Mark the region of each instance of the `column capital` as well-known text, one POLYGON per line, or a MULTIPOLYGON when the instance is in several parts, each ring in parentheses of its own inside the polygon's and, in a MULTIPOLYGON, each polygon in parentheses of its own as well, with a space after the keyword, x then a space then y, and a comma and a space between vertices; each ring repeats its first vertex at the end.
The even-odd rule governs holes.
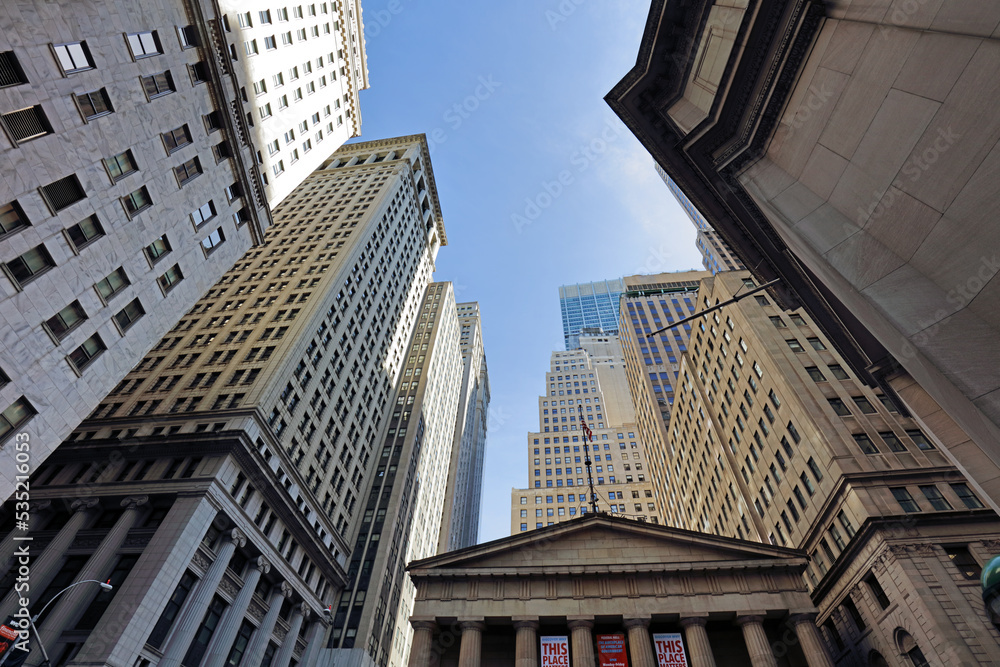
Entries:
POLYGON ((247 537, 244 532, 237 528, 234 528, 225 536, 239 548, 241 548, 245 546, 247 542, 247 537))
POLYGON ((787 621, 794 626, 804 623, 815 625, 815 620, 818 615, 814 612, 809 613, 798 613, 790 614, 787 621))
POLYGON ((253 561, 253 567, 260 571, 263 574, 267 574, 270 570, 272 566, 269 560, 263 556, 260 556, 253 561))
POLYGON ((309 619, 311 612, 311 608, 307 602, 304 601, 295 606, 296 611, 302 615, 304 621, 307 621, 309 619))
POLYGON ((34 500, 30 502, 29 507, 29 512, 34 513, 44 511, 50 509, 52 502, 48 498, 43 500, 34 500))
POLYGON ((708 619, 707 616, 686 616, 681 618, 680 621, 681 626, 685 628, 695 626, 705 627, 708 619))
POLYGON ((764 620, 764 614, 748 614, 744 615, 740 615, 736 618, 735 625, 742 627, 746 625, 758 624, 762 624, 764 620))
POLYGON ((624 628, 629 629, 636 627, 648 628, 651 622, 651 618, 633 617, 631 618, 625 618, 623 624, 624 628))
POLYGON ((537 631, 540 626, 539 621, 537 617, 512 617, 513 625, 514 629, 526 628, 530 628, 537 631))
POLYGON ((582 629, 592 630, 594 625, 592 617, 582 618, 567 617, 567 625, 570 630, 584 628, 582 629))
POLYGON ((437 629, 438 625, 435 620, 419 619, 413 619, 411 618, 409 622, 414 630, 428 630, 433 631, 437 629))
POLYGON ((146 495, 140 495, 136 496, 130 496, 125 498, 121 501, 120 506, 126 509, 135 509, 147 503, 150 498, 146 495))
POLYGON ((72 501, 70 509, 76 512, 82 511, 86 511, 99 505, 99 500, 96 498, 82 498, 72 501))
POLYGON ((484 620, 469 619, 471 620, 460 620, 459 625, 463 633, 467 630, 475 630, 481 632, 485 630, 486 626, 484 620))
POLYGON ((291 596, 294 592, 293 586, 287 581, 282 581, 278 588, 283 598, 287 598, 291 596))

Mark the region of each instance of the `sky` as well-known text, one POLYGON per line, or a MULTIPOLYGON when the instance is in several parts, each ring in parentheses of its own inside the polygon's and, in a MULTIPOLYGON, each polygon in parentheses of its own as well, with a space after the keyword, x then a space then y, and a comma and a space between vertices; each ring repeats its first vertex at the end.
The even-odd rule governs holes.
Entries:
POLYGON ((510 489, 527 486, 527 432, 539 429, 537 405, 552 352, 563 348, 558 286, 644 273, 702 269, 693 226, 653 168, 653 160, 602 99, 634 64, 649 5, 648 0, 506 0, 496 3, 403 0, 372 0, 363 4, 370 88, 360 93, 363 141, 425 132, 431 147, 431 159, 449 244, 439 252, 434 280, 454 282, 457 301, 479 301, 491 391, 480 531, 480 542, 510 535, 510 489))

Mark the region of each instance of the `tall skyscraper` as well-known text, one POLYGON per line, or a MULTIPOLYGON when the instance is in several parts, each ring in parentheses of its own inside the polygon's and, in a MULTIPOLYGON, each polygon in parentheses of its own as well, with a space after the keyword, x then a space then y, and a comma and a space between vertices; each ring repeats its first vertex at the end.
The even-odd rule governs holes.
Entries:
MULTIPOLYGON (((898 412, 888 397, 861 383, 806 313, 776 307, 770 295, 760 293, 698 319, 680 368, 666 446, 648 451, 657 496, 670 526, 802 549, 811 555, 805 582, 820 611, 818 621, 839 664, 882 664, 874 656, 903 653, 917 665, 921 655, 956 664, 993 664, 1000 656, 997 631, 980 600, 979 568, 994 553, 1000 520, 974 493, 963 474, 950 464, 934 434, 898 412)), ((724 301, 754 285, 747 272, 726 272, 704 280, 698 295, 699 309, 724 301)))
MULTIPOLYGON (((0 19, 7 28, 0 37, 0 152, 5 176, 0 181, 0 340, 0 438, 11 439, 17 431, 30 436, 32 464, 36 469, 113 387, 235 261, 262 238, 271 221, 253 146, 241 108, 241 91, 215 48, 214 34, 223 18, 211 3, 76 2, 57 7, 41 0, 0 5, 0 19)), ((0 451, 0 498, 8 498, 14 487, 13 446, 0 451)))
POLYGON ((324 1, 290 6, 270 0, 221 0, 219 4, 223 13, 222 31, 213 24, 213 38, 227 43, 220 62, 231 70, 239 84, 248 123, 265 186, 266 198, 272 207, 277 205, 304 179, 322 164, 328 155, 346 141, 362 134, 358 92, 369 87, 361 4, 359 0, 324 1))
POLYGON ((740 260, 732 251, 726 243, 711 226, 674 181, 659 164, 653 163, 657 172, 687 214, 697 231, 696 244, 702 255, 704 268, 714 274, 720 271, 741 270, 745 268, 740 260))
POLYGON ((457 303, 461 336, 460 340, 463 364, 463 371, 459 406, 449 469, 448 489, 444 501, 439 551, 443 552, 471 546, 477 543, 481 504, 483 470, 485 459, 490 397, 490 389, 478 302, 457 303))
MULTIPOLYGON (((371 502, 370 487, 388 483, 393 450, 385 438, 400 435, 399 391, 421 373, 408 361, 415 334, 426 330, 430 310, 422 308, 437 252, 446 239, 426 139, 420 135, 350 145, 336 152, 277 208, 265 245, 246 254, 142 360, 33 476, 33 535, 38 548, 32 571, 34 613, 66 584, 83 579, 112 580, 112 591, 82 585, 59 599, 39 622, 40 636, 58 664, 188 664, 314 664, 331 622, 325 611, 357 572, 347 563, 363 526, 368 544, 374 539, 363 519, 371 502)), ((440 387, 441 397, 426 397, 409 433, 450 445, 460 369, 457 322, 452 304, 449 339, 456 342, 439 378, 429 369, 428 386, 440 387)), ((447 455, 438 453, 419 481, 412 476, 415 522, 441 503, 441 496, 417 493, 444 486, 447 455)), ((432 518, 411 528, 424 549, 436 550, 440 517, 432 511, 432 518)), ((0 566, 9 571, 15 531, 0 541, 0 566)), ((6 615, 18 603, 9 594, 0 604, 6 615)), ((385 552, 404 548, 388 534, 385 552)))
POLYGON ((658 524, 660 515, 647 475, 645 445, 637 435, 634 410, 624 371, 625 363, 617 336, 594 335, 580 337, 580 348, 566 352, 553 352, 545 380, 546 392, 538 398, 539 430, 528 434, 527 460, 528 488, 512 490, 511 534, 515 534, 570 519, 591 510, 588 500, 588 477, 585 465, 584 433, 580 425, 582 416, 593 433, 593 441, 588 443, 592 461, 592 477, 599 511, 609 511, 658 524))
POLYGON ((572 350, 579 347, 579 338, 584 329, 614 335, 618 333, 619 298, 625 287, 621 278, 603 281, 563 286, 559 287, 560 305, 566 350, 572 350))

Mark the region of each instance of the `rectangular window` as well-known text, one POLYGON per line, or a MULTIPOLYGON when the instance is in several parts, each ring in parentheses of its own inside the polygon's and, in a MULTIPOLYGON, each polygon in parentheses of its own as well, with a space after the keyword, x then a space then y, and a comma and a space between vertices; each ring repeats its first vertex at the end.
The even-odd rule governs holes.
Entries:
POLYGON ((852 434, 855 441, 864 453, 868 455, 880 453, 879 451, 867 434, 852 434))
POLYGON ((164 255, 171 251, 171 247, 165 234, 155 240, 144 249, 144 251, 151 263, 156 263, 164 255))
POLYGON ((113 316, 119 326, 122 332, 126 331, 139 319, 146 313, 137 297, 113 316))
POLYGON ((106 302, 112 297, 124 290, 130 283, 122 267, 120 267, 94 285, 106 304, 106 302))
POLYGON ((5 264, 6 269, 19 287, 24 285, 56 265, 43 244, 34 248, 5 264))
POLYGON ((171 628, 191 590, 199 580, 190 572, 185 572, 163 610, 146 643, 156 648, 160 648, 171 628))
POLYGON ((831 373, 835 379, 841 380, 845 380, 850 379, 848 375, 840 365, 832 364, 828 366, 831 373))
POLYGON ((906 448, 894 433, 890 431, 891 432, 880 432, 879 434, 882 439, 889 447, 891 451, 898 452, 904 452, 908 450, 906 448))
POLYGON ((275 140, 266 145, 269 155, 274 155, 280 151, 279 141, 275 140))
POLYGON ((216 210, 213 201, 210 201, 203 205, 198 209, 190 214, 192 221, 196 228, 213 218, 216 214, 216 210))
POLYGON ((258 55, 259 51, 256 39, 245 42, 245 51, 248 56, 258 55))
POLYGON ((884 590, 880 584, 874 573, 870 573, 864 580, 865 583, 871 591, 874 598, 882 610, 886 609, 890 606, 890 602, 884 590))
POLYGON ((264 37, 265 50, 273 50, 277 48, 276 37, 273 35, 264 37))
POLYGON ((905 487, 897 487, 890 489, 894 497, 902 508, 904 512, 909 513, 919 512, 920 508, 909 492, 905 487))
POLYGON ((28 81, 13 51, 7 51, 5 52, 0 52, 0 88, 8 87, 28 83, 28 81))
POLYGON ((168 154, 172 153, 177 150, 192 143, 192 138, 187 124, 182 126, 166 132, 161 135, 164 145, 168 154))
POLYGON ((176 91, 171 74, 168 70, 154 75, 140 77, 144 91, 150 100, 176 91))
POLYGON ((74 249, 78 251, 95 240, 105 235, 105 233, 96 215, 92 215, 79 223, 67 229, 66 232, 74 249))
POLYGON ((797 339, 787 339, 786 342, 790 349, 794 352, 799 353, 805 350, 797 339))
POLYGON ((80 42, 53 45, 53 50, 64 75, 87 70, 94 68, 94 64, 88 48, 85 41, 80 42))
POLYGON ((49 333, 57 340, 62 340, 70 331, 84 322, 88 318, 78 300, 74 301, 45 322, 45 326, 49 333))
POLYGON ((76 101, 85 120, 89 120, 113 113, 114 111, 107 93, 106 88, 94 91, 80 94, 75 96, 76 101))
POLYGON ((207 131, 210 133, 220 130, 224 127, 224 121, 220 111, 217 110, 203 116, 204 123, 207 131))
POLYGON ((183 279, 183 275, 178 265, 176 264, 158 278, 159 284, 165 293, 173 289, 173 287, 183 279))
POLYGON ((853 400, 863 414, 875 414, 876 410, 875 409, 870 402, 866 397, 852 397, 853 400))
POLYGON ((98 356, 107 349, 99 335, 95 333, 72 352, 68 358, 73 367, 79 372, 85 368, 98 356))
POLYGON ((48 121, 46 116, 40 105, 36 105, 0 115, 0 122, 14 145, 47 135, 52 133, 52 128, 48 121))
POLYGON ((270 24, 272 23, 272 19, 270 10, 259 11, 259 20, 262 25, 270 24))
POLYGON ((851 416, 850 410, 842 400, 838 398, 828 399, 829 404, 837 416, 851 416))
POLYGON ((187 66, 190 78, 193 84, 203 83, 209 81, 210 75, 207 64, 203 61, 200 61, 187 66))
POLYGON ((121 201, 127 212, 130 217, 152 206, 152 202, 150 198, 146 187, 142 186, 137 190, 123 197, 121 201))
POLYGON ((126 39, 132 56, 136 60, 157 55, 162 54, 162 48, 156 31, 135 33, 126 35, 126 39))
POLYGON ((906 433, 914 442, 920 450, 932 450, 934 447, 924 434, 919 430, 913 429, 915 430, 907 430, 906 433))
POLYGON ((117 181, 138 170, 130 149, 124 152, 104 159, 103 162, 112 180, 117 181))
POLYGON ((40 193, 53 212, 58 212, 85 198, 86 195, 78 178, 74 174, 39 188, 40 193))
POLYGON ((178 26, 177 29, 179 39, 182 49, 186 49, 195 47, 199 45, 199 40, 197 30, 194 25, 189 25, 187 26, 178 26))
POLYGON ((12 233, 30 225, 30 223, 16 200, 0 207, 0 237, 12 233))
POLYGON ((950 485, 952 489, 967 508, 972 509, 979 509, 984 507, 983 503, 978 499, 965 483, 954 483, 950 485))
POLYGON ((225 240, 224 234, 221 228, 220 228, 213 231, 209 236, 202 240, 201 244, 206 254, 210 254, 216 250, 218 246, 222 244, 225 240))
POLYGON ((919 486, 919 488, 935 510, 942 511, 953 509, 937 487, 933 485, 919 486))
POLYGON ((811 345, 813 349, 819 351, 826 350, 825 346, 819 338, 812 337, 814 338, 807 338, 807 342, 811 345))
POLYGON ((259 113, 261 120, 267 119, 272 116, 272 111, 270 102, 263 105, 264 106, 259 107, 259 113))
POLYGON ((826 380, 825 376, 822 373, 817 367, 806 367, 805 369, 807 373, 812 380, 816 382, 821 382, 826 380))
POLYGON ((178 182, 182 186, 203 173, 199 158, 195 157, 174 168, 174 172, 178 182))
POLYGON ((965 579, 970 580, 980 580, 982 573, 982 568, 972 555, 967 547, 963 546, 954 546, 950 547, 944 547, 945 551, 950 559, 965 579))
POLYGON ((23 396, 16 401, 4 410, 0 415, 0 439, 5 438, 35 415, 36 411, 28 400, 23 396))

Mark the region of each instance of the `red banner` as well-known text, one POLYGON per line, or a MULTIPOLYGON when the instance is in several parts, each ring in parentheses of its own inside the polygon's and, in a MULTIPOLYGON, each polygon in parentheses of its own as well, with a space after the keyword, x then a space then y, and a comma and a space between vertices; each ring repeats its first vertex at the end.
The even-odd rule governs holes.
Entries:
POLYGON ((601 634, 597 635, 597 640, 598 654, 600 667, 628 667, 628 662, 625 644, 625 635, 620 633, 615 634, 601 634))

